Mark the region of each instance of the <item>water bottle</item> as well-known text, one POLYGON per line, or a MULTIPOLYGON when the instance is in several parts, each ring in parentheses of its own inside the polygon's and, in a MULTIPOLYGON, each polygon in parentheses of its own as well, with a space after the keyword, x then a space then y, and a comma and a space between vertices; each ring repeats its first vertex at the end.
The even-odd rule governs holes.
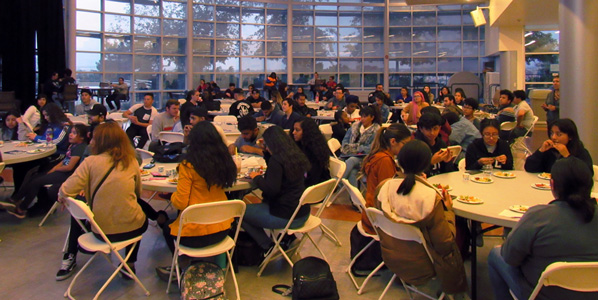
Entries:
POLYGON ((493 170, 493 168, 492 164, 486 164, 482 166, 482 170, 484 175, 486 178, 490 178, 493 170))
POLYGON ((49 127, 46 131, 45 135, 46 137, 46 143, 47 145, 51 145, 52 144, 53 136, 53 130, 50 128, 49 127))

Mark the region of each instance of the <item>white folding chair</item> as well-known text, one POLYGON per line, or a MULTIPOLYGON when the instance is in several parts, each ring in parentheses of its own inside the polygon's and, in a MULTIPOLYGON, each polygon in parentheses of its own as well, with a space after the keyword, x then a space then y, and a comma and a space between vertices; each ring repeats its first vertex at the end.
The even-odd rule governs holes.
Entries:
POLYGON ((232 257, 236 243, 240 226, 242 223, 246 208, 246 204, 240 200, 226 200, 192 205, 188 207, 181 213, 177 238, 175 244, 175 248, 166 293, 169 293, 170 286, 172 281, 173 272, 176 268, 177 281, 180 288, 180 271, 178 261, 178 257, 182 255, 199 258, 204 257, 210 257, 224 253, 227 255, 227 264, 225 276, 229 269, 235 286, 235 291, 238 299, 240 299, 240 294, 238 285, 234 270, 232 266, 232 257), (201 248, 194 248, 185 246, 180 244, 180 234, 185 224, 201 224, 206 225, 220 223, 234 218, 239 218, 234 233, 234 237, 226 236, 225 239, 213 245, 201 248))
POLYGON ((391 123, 392 115, 393 117, 393 112, 389 112, 389 114, 387 118, 387 120, 385 120, 385 123, 391 123))
POLYGON ((458 162, 458 169, 461 173, 462 172, 466 171, 466 159, 464 158, 462 159, 458 162))
MULTIPOLYGON (((526 152, 524 154, 528 155, 532 153, 530 149, 527 146, 525 142, 529 137, 530 133, 532 133, 539 118, 538 116, 534 116, 533 119, 532 123, 530 127, 526 132, 524 136, 516 138, 513 144, 511 145, 512 149, 521 149, 526 152)), ((502 125, 501 123, 501 130, 503 130, 502 125)), ((505 121, 503 124, 506 123, 505 121)))
MULTIPOLYGON (((370 246, 379 241, 379 237, 375 234, 371 234, 366 232, 363 227, 361 219, 357 224, 357 228, 359 232, 362 236, 372 238, 372 240, 354 256, 349 265, 346 271, 355 287, 358 291, 357 292, 360 296, 364 289, 371 277, 372 277, 384 266, 384 262, 381 262, 375 269, 370 272, 361 285, 358 284, 351 270, 353 266, 357 260, 370 246)), ((365 213, 366 207, 365 208, 366 203, 360 191, 355 187, 350 184, 347 179, 342 179, 344 186, 349 193, 352 203, 358 208, 360 213, 365 213)))
POLYGON ((330 138, 327 143, 334 157, 337 158, 336 154, 334 153, 337 151, 341 148, 341 143, 335 138, 330 138))
POLYGON ((594 183, 593 188, 592 197, 597 198, 598 198, 598 167, 597 165, 593 165, 594 178, 593 176, 594 183))
POLYGON ((183 142, 184 138, 184 134, 179 132, 163 131, 162 130, 159 134, 159 140, 162 142, 166 143, 183 142))
POLYGON ((546 267, 539 280, 535 288, 529 298, 531 300, 536 298, 543 286, 556 286, 570 290, 581 292, 598 292, 598 281, 595 279, 598 278, 598 262, 555 262, 546 267))
POLYGON ((185 103, 186 103, 187 100, 184 98, 180 98, 182 99, 178 99, 179 104, 182 105, 185 103))
MULTIPOLYGON (((50 209, 38 225, 38 227, 42 227, 48 217, 56 211, 60 204, 57 200, 52 206, 50 209)), ((52 184, 48 184, 43 187, 46 188, 46 189, 52 186, 52 184)))
POLYGON ((327 140, 331 139, 333 132, 331 124, 321 124, 323 125, 319 125, 320 132, 323 134, 326 139, 327 140))
MULTIPOLYGON (((335 187, 335 191, 343 182, 341 180, 345 171, 346 171, 346 166, 345 162, 337 158, 330 157, 330 171, 331 177, 336 178, 338 182, 335 187)), ((344 190, 344 186, 335 193, 328 198, 325 204, 326 208, 327 207, 331 206, 336 199, 344 190)))
MULTIPOLYGON (((326 198, 320 205, 315 215, 315 216, 319 218, 323 212, 325 208, 330 206, 331 202, 336 195, 334 192, 341 182, 342 176, 344 173, 346 168, 346 164, 342 161, 334 157, 330 157, 329 162, 329 170, 331 178, 336 179, 336 183, 330 193, 326 198)), ((322 223, 320 224, 320 228, 324 234, 324 236, 328 238, 332 241, 338 246, 342 246, 342 244, 336 235, 332 230, 322 223)))
POLYGON ((297 254, 304 242, 306 236, 315 247, 317 251, 321 254, 323 259, 327 260, 321 249, 308 233, 318 227, 321 223, 321 219, 315 216, 310 214, 304 225, 298 228, 290 228, 290 227, 296 216, 302 206, 317 203, 325 199, 330 192, 334 187, 337 179, 330 179, 326 181, 309 187, 303 192, 298 205, 282 232, 277 237, 274 233, 274 229, 270 229, 271 237, 274 243, 274 247, 261 264, 260 264, 257 276, 260 276, 270 261, 278 256, 283 255, 292 268, 293 263, 287 253, 297 254), (281 247, 280 243, 285 235, 292 235, 296 233, 302 233, 303 235, 297 244, 286 251, 281 247))
MULTIPOLYGON (((382 211, 372 207, 368 207, 366 210, 367 215, 378 235, 382 232, 396 239, 408 241, 413 241, 421 244, 424 248, 431 262, 434 261, 427 246, 427 244, 420 229, 412 225, 393 222, 386 217, 382 211)), ((437 299, 418 290, 418 289, 411 285, 406 284, 403 280, 399 278, 411 300, 413 297, 411 292, 414 292, 423 296, 429 299, 436 299, 440 300, 444 298, 445 294, 444 291, 437 299)), ((379 298, 381 300, 397 277, 398 275, 394 274, 379 298)))
POLYGON ((67 198, 66 203, 66 207, 74 218, 78 220, 87 220, 103 239, 97 239, 92 231, 81 235, 78 239, 79 246, 84 249, 91 252, 95 252, 94 254, 74 277, 64 295, 70 299, 74 299, 71 294, 71 290, 77 279, 82 273, 87 268, 97 255, 101 253, 107 255, 112 253, 119 260, 119 264, 116 269, 100 289, 93 299, 97 299, 107 286, 121 270, 124 267, 129 276, 145 291, 145 295, 149 297, 150 293, 143 285, 136 275, 126 263, 132 254, 134 249, 138 244, 142 237, 141 235, 128 240, 113 243, 107 238, 103 231, 98 225, 94 219, 94 215, 90 208, 84 202, 71 198, 67 198), (118 252, 118 251, 132 244, 132 246, 124 259, 118 252))
POLYGON ((142 161, 146 160, 147 159, 153 159, 154 153, 150 151, 137 148, 136 151, 139 155, 142 161))
POLYGON ((226 123, 237 124, 238 120, 237 120, 236 116, 226 115, 222 115, 224 116, 215 116, 213 121, 216 123, 226 123))

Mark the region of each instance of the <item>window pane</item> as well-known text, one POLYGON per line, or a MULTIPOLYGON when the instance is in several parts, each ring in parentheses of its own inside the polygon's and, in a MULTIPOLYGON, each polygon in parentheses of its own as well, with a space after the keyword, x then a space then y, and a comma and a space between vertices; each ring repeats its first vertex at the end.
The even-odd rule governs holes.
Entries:
POLYGON ((186 49, 187 39, 185 38, 164 38, 162 39, 163 45, 163 53, 168 54, 184 54, 186 53, 186 49))
POLYGON ((158 3, 157 2, 149 1, 142 3, 144 4, 139 4, 137 0, 134 6, 135 11, 135 15, 148 16, 159 17, 160 15, 160 8, 158 3))
POLYGON ((81 9, 94 10, 99 11, 101 8, 101 2, 96 0, 77 0, 76 3, 76 8, 81 9))
POLYGON ((374 87, 379 83, 383 82, 384 76, 384 74, 382 73, 380 74, 364 74, 364 87, 374 87))
POLYGON ((274 58, 272 59, 267 59, 266 62, 266 69, 270 72, 285 72, 287 69, 287 59, 285 58, 274 58))
POLYGON ((297 59, 293 59, 293 68, 294 72, 304 72, 309 73, 313 72, 314 67, 313 64, 313 59, 309 58, 299 58, 297 59))
POLYGON ((215 60, 216 72, 239 72, 239 58, 237 57, 216 57, 215 60))
POLYGON ((384 28, 380 27, 374 27, 370 28, 364 28, 364 35, 363 40, 367 42, 383 42, 384 28))
POLYGON ((362 40, 361 29, 362 28, 339 28, 339 40, 342 41, 360 41, 362 40))
POLYGON ((186 74, 164 74, 163 77, 164 81, 163 84, 163 88, 166 90, 184 90, 186 86, 186 74))
POLYGON ((164 19, 163 22, 164 29, 163 30, 163 34, 167 36, 186 36, 187 34, 187 28, 186 21, 180 20, 170 20, 164 19))
POLYGON ((118 15, 105 14, 104 17, 105 31, 109 32, 120 33, 130 33, 131 31, 130 29, 131 17, 118 15))
POLYGON ((264 9, 255 9, 243 8, 242 13, 242 22, 245 23, 252 23, 263 24, 264 22, 264 9))
POLYGON ((362 60, 360 59, 341 59, 339 62, 339 71, 342 72, 362 72, 362 60))
MULTIPOLYGON (((410 86, 411 84, 411 77, 410 75, 398 74, 390 74, 389 77, 389 83, 390 87, 397 87, 410 86)), ((393 90, 390 90, 391 98, 394 99, 396 94, 398 94, 399 90, 394 90, 397 92, 393 94, 393 90)))
POLYGON ((434 12, 413 12, 413 25, 421 25, 425 26, 436 25, 436 13, 434 12))
MULTIPOLYGON (((241 34, 242 39, 257 40, 263 40, 265 35, 265 26, 261 25, 243 25, 241 26, 242 30, 242 36, 241 34)), ((229 25, 236 26, 238 29, 238 25, 235 25, 231 24, 229 25)), ((221 25, 223 24, 219 24, 217 25, 221 25)))
POLYGON ((264 56, 265 51, 264 50, 264 42, 243 41, 242 44, 242 52, 241 52, 243 56, 264 56))
POLYGON ((435 75, 431 74, 413 74, 413 85, 417 87, 423 88, 424 85, 431 83, 437 82, 437 79, 435 75))
POLYGON ((186 19, 186 4, 184 3, 172 2, 168 2, 164 1, 163 4, 163 16, 167 18, 186 19))
POLYGON ((316 43, 315 50, 315 56, 320 57, 336 57, 337 55, 337 43, 316 43))
POLYGON ((196 72, 210 72, 214 71, 214 69, 213 58, 209 57, 194 57, 193 60, 193 71, 196 72))
POLYGON ((363 43, 363 56, 368 57, 380 57, 384 56, 384 47, 383 43, 363 43))
POLYGON ((81 86, 97 86, 102 80, 102 74, 100 73, 83 73, 79 72, 78 74, 77 72, 77 83, 81 86))
POLYGON ((384 60, 382 59, 364 59, 364 72, 384 72, 384 60))
POLYGON ((214 33, 214 24, 212 23, 198 22, 194 22, 193 27, 193 36, 196 37, 213 37, 214 33))
MULTIPOLYGON (((320 26, 337 26, 337 13, 335 12, 328 12, 316 11, 315 14, 316 14, 315 21, 315 25, 320 26)), ((297 24, 301 24, 303 23, 299 23, 297 24)))
POLYGON ((119 52, 131 52, 132 48, 131 47, 131 36, 105 36, 104 43, 104 51, 119 52))
POLYGON ((269 24, 277 24, 286 25, 287 23, 287 11, 283 10, 268 10, 267 13, 266 17, 268 25, 269 24))
POLYGON ((464 42, 463 45, 463 56, 478 56, 478 42, 464 42))
POLYGON ((216 21, 233 22, 238 23, 240 18, 240 8, 236 7, 227 7, 217 6, 216 9, 216 21))
POLYGON ((462 70, 461 63, 461 58, 438 58, 438 71, 447 72, 458 72, 462 70))
POLYGON ((147 18, 135 17, 134 20, 135 24, 134 26, 136 35, 137 34, 143 34, 160 35, 160 23, 159 19, 151 18, 147 18))
POLYGON ((237 41, 222 41, 218 40, 217 42, 216 40, 216 55, 237 56, 239 55, 239 42, 237 41))
POLYGON ((467 71, 471 72, 476 73, 480 72, 480 69, 478 59, 477 57, 473 58, 463 58, 463 71, 467 71))
POLYGON ((342 26, 361 26, 362 24, 362 19, 361 12, 340 12, 339 15, 339 25, 342 26))
MULTIPOLYGON (((258 88, 263 86, 265 79, 264 80, 265 76, 264 74, 247 74, 243 75, 243 81, 242 86, 246 88, 249 84, 253 84, 258 88)), ((266 95, 261 94, 262 98, 266 95)))
MULTIPOLYGON (((450 43, 438 43, 438 55, 439 57, 448 56, 461 56, 461 43, 459 42, 454 42, 450 43)), ((476 50, 476 54, 477 56, 477 52, 476 50)))
POLYGON ((439 27, 438 30, 438 40, 444 40, 457 41, 461 40, 461 28, 459 27, 439 27))
POLYGON ((223 85, 227 84, 231 82, 237 84, 239 80, 239 75, 237 74, 216 74, 214 77, 214 81, 224 83, 223 85))
POLYGON ((411 13, 407 12, 390 12, 389 15, 390 26, 410 26, 411 24, 411 13))
POLYGON ((559 60, 559 55, 557 54, 554 55, 549 54, 545 55, 526 55, 526 82, 548 82, 552 81, 552 70, 554 69, 558 70, 559 60))
POLYGON ((84 53, 76 52, 76 71, 102 71, 101 53, 84 53))
POLYGON ((98 35, 88 36, 77 36, 76 39, 76 50, 81 51, 101 51, 101 37, 98 33, 98 35))
POLYGON ((413 71, 416 72, 429 72, 436 71, 436 59, 434 58, 414 58, 413 61, 413 71))
POLYGON ((160 58, 159 56, 149 55, 136 55, 134 65, 135 63, 134 71, 137 72, 156 72, 160 71, 160 58))
MULTIPOLYGON (((158 90, 159 88, 159 74, 146 74, 136 73, 134 74, 135 82, 135 90, 158 90)), ((136 61, 137 59, 139 57, 136 57, 136 61)))
POLYGON ((209 21, 213 21, 214 17, 214 7, 212 6, 198 5, 193 5, 193 19, 196 20, 209 21))
POLYGON ((362 44, 360 43, 339 43, 339 57, 358 57, 362 56, 362 44))
POLYGON ((101 31, 101 15, 98 13, 85 12, 81 11, 76 11, 76 30, 80 30, 101 31))
POLYGON ((114 54, 104 54, 104 72, 132 72, 132 55, 114 54))
POLYGON ((319 27, 317 28, 316 29, 316 40, 320 42, 333 41, 337 41, 338 31, 337 32, 337 27, 319 27))
MULTIPOLYGON (((317 72, 332 72, 336 73, 337 71, 337 60, 335 59, 316 59, 315 70, 317 72)), ((328 78, 323 75, 319 75, 323 78, 328 78)))
POLYGON ((532 32, 527 32, 528 36, 525 37, 525 43, 529 46, 526 46, 526 52, 555 52, 559 51, 559 31, 530 31, 532 32))
POLYGON ((264 63, 264 58, 246 57, 245 57, 241 59, 241 71, 244 72, 265 72, 264 63))
POLYGON ((389 31, 389 41, 411 41, 411 28, 390 28, 389 31))
POLYGON ((293 55, 302 56, 313 56, 314 51, 313 50, 313 43, 293 43, 293 55))
POLYGON ((231 24, 217 23, 216 26, 216 36, 217 38, 238 39, 239 37, 239 25, 237 24, 231 24))
POLYGON ((389 60, 389 71, 392 72, 410 72, 411 70, 411 59, 409 58, 404 58, 402 59, 393 59, 389 60))
POLYGON ((436 29, 434 28, 413 28, 413 41, 432 41, 436 40, 436 29))
POLYGON ((125 2, 123 1, 117 1, 105 0, 104 3, 104 11, 109 12, 127 14, 131 14, 130 10, 131 6, 130 1, 125 2))
POLYGON ((380 12, 364 12, 363 14, 363 18, 364 26, 384 26, 384 13, 380 12))
POLYGON ((136 52, 151 53, 160 53, 161 46, 160 43, 160 38, 154 37, 136 37, 134 41, 134 51, 136 52))
POLYGON ((344 87, 361 87, 361 81, 362 75, 360 74, 340 74, 338 79, 338 83, 343 84, 344 87))
POLYGON ((267 55, 270 56, 287 56, 287 43, 285 42, 268 42, 267 45, 267 55))
POLYGON ((214 41, 212 40, 201 40, 195 39, 193 42, 193 54, 208 55, 213 55, 214 53, 214 41))
POLYGON ((293 24, 312 25, 314 24, 314 20, 313 13, 312 11, 293 11, 293 24))
POLYGON ((293 26, 293 40, 296 41, 300 41, 302 40, 309 41, 313 40, 314 36, 314 32, 313 34, 314 28, 312 27, 305 27, 293 26))
POLYGON ((270 40, 287 40, 287 27, 285 26, 267 26, 267 39, 270 40))
POLYGON ((463 26, 463 40, 477 40, 478 38, 478 28, 474 27, 463 26))
POLYGON ((390 43, 389 48, 389 56, 392 57, 407 57, 411 56, 411 43, 390 43))
POLYGON ((438 25, 461 25, 461 11, 439 11, 438 14, 438 25))

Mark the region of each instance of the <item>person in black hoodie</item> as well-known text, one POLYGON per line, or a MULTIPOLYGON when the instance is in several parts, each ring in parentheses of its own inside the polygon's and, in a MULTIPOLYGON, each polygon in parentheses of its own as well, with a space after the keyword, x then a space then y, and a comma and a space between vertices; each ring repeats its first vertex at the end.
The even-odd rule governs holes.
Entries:
POLYGON ((340 110, 336 112, 335 112, 334 116, 336 123, 337 124, 332 125, 333 135, 332 133, 332 138, 334 138, 341 142, 346 134, 347 130, 351 127, 350 120, 348 114, 344 111, 340 110))
POLYGON ((310 162, 311 168, 307 173, 305 177, 305 186, 308 187, 330 179, 329 162, 331 154, 330 149, 327 144, 326 140, 315 121, 307 117, 303 117, 295 122, 291 134, 297 144, 306 156, 310 162))
POLYGON ((441 126, 446 122, 440 115, 433 113, 429 114, 423 114, 420 118, 417 124, 417 130, 414 136, 414 138, 425 142, 430 148, 432 154, 431 164, 431 168, 426 171, 426 175, 429 177, 437 174, 450 172, 454 170, 454 166, 450 161, 454 159, 451 155, 451 152, 446 149, 447 145, 439 135, 441 126))
MULTIPOLYGON (((265 157, 267 164, 267 169, 264 175, 252 171, 249 175, 252 179, 252 186, 262 190, 263 199, 261 204, 248 204, 242 224, 243 229, 251 236, 264 251, 266 255, 274 244, 263 229, 280 229, 284 228, 293 214, 305 189, 304 180, 304 174, 311 169, 309 161, 289 135, 280 127, 273 126, 264 131, 263 138, 266 145, 265 157)), ((290 228, 296 228, 302 226, 308 219, 310 212, 309 205, 301 207, 290 228)))
POLYGON ((484 165, 490 164, 497 168, 505 170, 513 170, 513 157, 508 142, 505 141, 499 138, 500 125, 497 119, 484 119, 480 124, 480 132, 482 137, 475 140, 468 146, 466 154, 466 170, 479 170, 484 165))

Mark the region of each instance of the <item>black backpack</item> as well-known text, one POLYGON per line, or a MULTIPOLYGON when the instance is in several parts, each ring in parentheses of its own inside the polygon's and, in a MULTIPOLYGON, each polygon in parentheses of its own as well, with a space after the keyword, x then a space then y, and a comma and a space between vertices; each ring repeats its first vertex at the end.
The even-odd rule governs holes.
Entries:
POLYGON ((155 149, 155 153, 153 157, 156 162, 167 163, 181 162, 184 158, 183 151, 186 146, 183 142, 175 142, 164 145, 158 145, 155 149))
MULTIPOLYGON (((316 257, 307 257, 298 261, 294 264, 292 272, 293 276, 292 300, 338 300, 339 296, 336 283, 331 272, 330 267, 326 261, 316 257)), ((291 288, 285 285, 277 285, 272 288, 273 291, 284 295, 288 295, 289 291, 281 291, 280 288, 291 288)))

